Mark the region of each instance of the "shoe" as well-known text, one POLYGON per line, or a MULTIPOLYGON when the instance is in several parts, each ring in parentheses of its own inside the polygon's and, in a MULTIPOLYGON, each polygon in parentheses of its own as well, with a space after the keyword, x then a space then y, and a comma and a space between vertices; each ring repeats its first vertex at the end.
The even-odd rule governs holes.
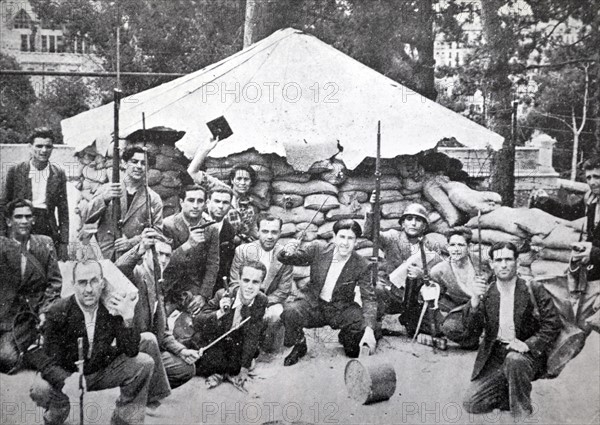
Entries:
POLYGON ((301 358, 306 355, 307 351, 307 346, 306 341, 304 338, 303 341, 297 344, 295 344, 290 354, 285 358, 284 362, 284 366, 290 366, 296 364, 299 360, 301 358))

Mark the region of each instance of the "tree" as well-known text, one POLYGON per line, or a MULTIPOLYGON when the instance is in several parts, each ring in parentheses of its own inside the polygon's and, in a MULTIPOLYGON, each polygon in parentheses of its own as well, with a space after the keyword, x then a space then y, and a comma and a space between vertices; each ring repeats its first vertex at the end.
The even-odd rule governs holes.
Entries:
MULTIPOLYGON (((0 143, 18 143, 22 141, 30 129, 26 119, 27 113, 30 107, 36 100, 35 93, 29 80, 26 76, 18 75, 10 76, 3 76, 0 80, 0 143)), ((20 66, 13 57, 0 53, 0 69, 14 69, 19 70, 20 66)))

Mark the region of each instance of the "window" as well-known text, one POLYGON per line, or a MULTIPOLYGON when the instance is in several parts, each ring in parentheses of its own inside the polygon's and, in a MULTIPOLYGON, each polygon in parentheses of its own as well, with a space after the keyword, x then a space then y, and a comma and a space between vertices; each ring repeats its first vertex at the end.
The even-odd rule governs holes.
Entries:
POLYGON ((42 35, 41 38, 41 51, 44 52, 48 52, 48 38, 46 35, 42 35))
POLYGON ((17 29, 29 29, 32 21, 30 17, 24 9, 22 9, 15 15, 14 22, 14 28, 17 29))
POLYGON ((65 51, 64 40, 63 36, 57 36, 56 40, 57 48, 57 52, 62 53, 65 51))
POLYGON ((49 52, 54 53, 56 52, 56 37, 51 35, 50 37, 49 35, 49 52))
POLYGON ((78 53, 83 53, 83 41, 81 38, 77 38, 75 41, 76 47, 75 52, 78 53))
POLYGON ((30 35, 29 42, 30 51, 33 52, 37 51, 36 50, 35 45, 35 37, 32 33, 32 35, 30 35))
POLYGON ((26 34, 21 34, 21 51, 25 52, 28 51, 29 40, 29 36, 26 34))

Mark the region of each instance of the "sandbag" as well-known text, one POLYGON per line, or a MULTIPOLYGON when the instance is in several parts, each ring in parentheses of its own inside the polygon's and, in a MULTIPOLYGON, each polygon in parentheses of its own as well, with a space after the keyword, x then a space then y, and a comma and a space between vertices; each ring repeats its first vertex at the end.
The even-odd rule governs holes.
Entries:
POLYGON ((276 177, 292 174, 296 172, 292 166, 288 164, 286 160, 282 158, 278 157, 273 157, 270 163, 270 167, 273 172, 273 175, 276 177))
POLYGON ((340 185, 346 181, 348 177, 347 169, 342 161, 338 160, 332 160, 331 163, 331 169, 327 171, 320 173, 320 179, 332 184, 336 186, 340 185))
MULTIPOLYGON (((340 191, 360 191, 370 193, 375 189, 375 176, 361 177, 354 176, 349 178, 345 183, 340 186, 340 191)), ((383 175, 381 178, 381 190, 399 190, 402 186, 402 182, 398 177, 390 175, 383 175)))
POLYGON ((337 195, 338 191, 337 187, 321 180, 312 180, 305 183, 295 183, 280 181, 276 181, 272 183, 272 188, 274 193, 295 194, 305 196, 313 194, 326 194, 337 195))
POLYGON ((559 249, 547 248, 543 248, 538 252, 538 257, 544 260, 554 261, 558 261, 564 263, 569 263, 571 256, 571 250, 559 249))
POLYGON ((399 219, 407 206, 413 202, 404 200, 405 201, 400 201, 396 202, 383 204, 381 209, 383 218, 390 219, 399 219))
POLYGON ((424 183, 421 179, 416 179, 412 177, 403 178, 401 182, 401 188, 402 186, 401 192, 403 195, 417 193, 422 191, 424 183))
POLYGON ((428 218, 430 223, 430 225, 438 221, 443 219, 441 215, 437 211, 433 211, 428 214, 428 218))
POLYGON ((568 267, 568 264, 564 262, 547 260, 537 259, 531 263, 530 268, 532 272, 533 276, 541 276, 545 275, 550 276, 555 276, 564 275, 568 267))
POLYGON ((207 167, 205 172, 212 177, 216 178, 222 181, 223 182, 229 182, 229 178, 231 170, 231 168, 229 167, 207 167))
POLYGON ((163 199, 176 195, 177 195, 178 191, 177 189, 164 187, 162 184, 158 184, 160 185, 151 186, 152 191, 153 190, 163 199))
POLYGON ((230 155, 224 158, 216 158, 210 157, 206 159, 205 163, 206 167, 216 168, 221 167, 226 167, 230 168, 236 165, 260 165, 266 167, 270 167, 272 161, 270 161, 265 155, 259 154, 255 149, 251 149, 244 152, 230 155))
MULTIPOLYGON (((532 244, 541 247, 566 250, 570 250, 571 244, 580 240, 580 232, 574 228, 563 225, 557 225, 546 237, 534 236, 532 239, 532 244)), ((582 240, 586 241, 586 237, 584 233, 582 240)))
POLYGON ((265 198, 260 198, 254 194, 250 194, 249 197, 251 201, 251 204, 255 206, 261 210, 267 210, 271 205, 271 197, 270 192, 267 192, 267 194, 265 198))
MULTIPOLYGON (((401 226, 396 219, 383 219, 381 220, 380 221, 380 230, 382 231, 391 230, 389 229, 401 230, 401 226)), ((364 225, 360 227, 364 229, 364 225)))
POLYGON ((483 214, 488 213, 500 207, 501 201, 500 195, 494 192, 482 192, 471 189, 463 183, 457 182, 448 182, 442 185, 453 205, 462 211, 467 213, 472 217, 477 215, 479 210, 483 214))
POLYGON ((311 175, 306 173, 294 172, 295 173, 285 175, 275 176, 273 177, 277 181, 281 181, 290 182, 303 183, 307 182, 311 179, 311 175))
POLYGON ((398 173, 403 179, 410 178, 416 178, 417 180, 424 175, 424 171, 423 167, 419 163, 414 156, 403 156, 398 158, 396 162, 396 169, 398 173))
POLYGON ((285 209, 289 209, 305 205, 304 204, 304 197, 300 195, 289 194, 274 194, 272 198, 274 205, 281 207, 285 209))
POLYGON ((354 201, 361 203, 367 202, 370 196, 368 193, 360 191, 340 191, 338 195, 338 199, 340 203, 347 205, 351 204, 354 201))
POLYGON ((296 223, 311 222, 318 226, 319 226, 325 222, 325 218, 323 212, 316 212, 313 210, 309 210, 303 207, 299 207, 286 210, 283 208, 276 206, 271 206, 269 209, 269 213, 281 218, 284 223, 296 223))
POLYGON ((498 230, 482 228, 481 232, 481 236, 479 236, 478 229, 473 229, 473 242, 481 242, 487 244, 492 245, 497 242, 509 242, 517 245, 518 246, 522 244, 522 239, 517 236, 516 235, 498 230))
POLYGON ((258 181, 255 185, 254 184, 250 190, 250 192, 260 198, 264 199, 270 197, 271 187, 269 183, 267 182, 262 181, 258 181))
POLYGON ((184 156, 182 152, 176 147, 173 145, 162 144, 160 147, 160 154, 170 158, 176 159, 183 158, 184 156))
POLYGON ((331 171, 333 168, 332 161, 328 159, 327 160, 323 160, 313 163, 307 172, 311 174, 320 174, 327 171, 331 171))
POLYGON ((280 236, 283 238, 289 237, 293 237, 297 231, 296 226, 294 223, 286 223, 282 225, 281 234, 280 236))
POLYGON ((450 231, 451 227, 445 219, 441 218, 441 219, 434 222, 429 225, 429 229, 434 232, 442 234, 444 234, 450 231))
POLYGON ((307 196, 304 200, 304 207, 308 209, 315 210, 321 210, 322 212, 326 212, 333 209, 339 208, 340 204, 336 196, 319 194, 313 194, 307 196))
POLYGON ((156 157, 156 163, 153 168, 160 171, 177 171, 186 172, 186 168, 177 160, 159 153, 156 157))
POLYGON ((148 172, 147 176, 148 180, 148 184, 149 186, 153 186, 160 183, 162 178, 162 174, 159 170, 153 169, 149 169, 148 172))
POLYGON ((380 195, 380 203, 383 204, 396 202, 404 200, 404 196, 401 194, 400 190, 381 190, 380 195))
POLYGON ((327 221, 335 221, 343 219, 362 219, 365 215, 368 207, 368 203, 361 204, 356 202, 350 205, 340 205, 340 207, 327 212, 326 217, 327 221))
POLYGON ((318 231, 317 233, 319 238, 324 239, 329 239, 333 238, 334 234, 333 229, 333 225, 336 223, 332 221, 328 221, 330 222, 326 222, 320 226, 319 225, 318 231))
POLYGON ((426 180, 423 186, 423 193, 425 197, 442 216, 451 227, 458 225, 462 220, 461 215, 457 208, 453 205, 448 196, 442 187, 440 179, 434 177, 426 180))
POLYGON ((160 182, 161 185, 167 188, 180 188, 182 184, 182 183, 179 177, 179 173, 174 171, 166 171, 162 173, 162 178, 160 182))
POLYGON ((372 248, 373 244, 373 243, 371 240, 363 238, 359 238, 356 242, 355 247, 356 250, 366 248, 372 248))
MULTIPOLYGON (((503 206, 491 212, 481 216, 481 225, 482 229, 491 229, 498 230, 515 235, 521 238, 526 238, 529 236, 525 230, 517 225, 517 222, 524 217, 523 211, 529 211, 524 208, 517 209, 503 206)), ((466 224, 466 226, 475 229, 478 225, 478 221, 477 216, 469 220, 466 224)))

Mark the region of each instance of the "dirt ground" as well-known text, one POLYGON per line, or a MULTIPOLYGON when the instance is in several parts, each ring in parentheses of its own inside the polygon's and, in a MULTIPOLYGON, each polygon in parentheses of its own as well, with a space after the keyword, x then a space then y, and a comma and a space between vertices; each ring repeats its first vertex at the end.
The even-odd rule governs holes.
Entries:
MULTIPOLYGON (((146 416, 146 424, 157 425, 184 424, 260 424, 271 421, 282 423, 345 424, 482 424, 513 423, 508 412, 496 412, 485 415, 471 415, 462 409, 461 400, 469 380, 476 352, 464 351, 451 347, 446 351, 433 353, 432 348, 416 344, 412 347, 407 337, 384 337, 380 342, 376 356, 369 359, 393 364, 397 378, 396 391, 390 400, 365 406, 356 402, 348 396, 344 381, 344 370, 348 360, 337 340, 337 332, 324 328, 307 331, 310 353, 295 366, 283 367, 284 353, 269 355, 261 354, 254 372, 256 376, 247 385, 248 395, 225 383, 211 390, 206 389, 203 378, 197 377, 172 393, 157 410, 146 416)), ((526 422, 541 424, 600 424, 600 336, 593 332, 588 339, 584 350, 571 362, 557 379, 536 381, 533 386, 532 399, 536 413, 526 422)), ((24 371, 14 376, 0 375, 0 424, 43 424, 42 409, 35 406, 28 396, 29 387, 34 378, 34 372, 24 371)), ((118 389, 87 393, 85 404, 86 424, 108 424, 118 393, 118 389)), ((75 393, 68 424, 79 424, 79 405, 75 393)))

